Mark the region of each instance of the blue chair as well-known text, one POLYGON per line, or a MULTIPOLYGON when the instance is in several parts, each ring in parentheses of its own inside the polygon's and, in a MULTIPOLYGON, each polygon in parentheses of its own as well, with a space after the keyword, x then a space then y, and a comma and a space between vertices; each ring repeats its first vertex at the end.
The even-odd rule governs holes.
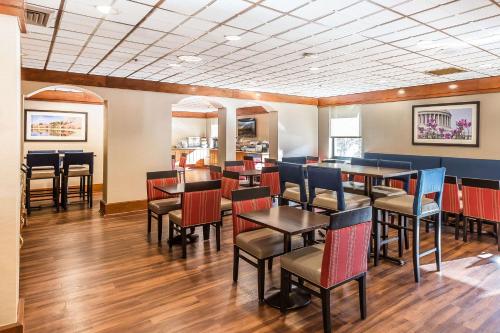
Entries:
POLYGON ((329 168, 312 166, 308 166, 307 169, 308 173, 309 205, 314 208, 318 208, 333 212, 348 210, 370 206, 371 202, 369 197, 362 195, 348 193, 344 193, 341 170, 337 168, 329 168), (322 193, 317 190, 327 190, 322 193))
POLYGON ((282 162, 289 163, 302 164, 306 164, 307 160, 307 158, 306 156, 303 156, 299 157, 284 157, 282 158, 282 162))
POLYGON ((412 246, 413 258, 414 277, 416 282, 420 282, 420 258, 429 254, 434 253, 436 259, 437 271, 440 271, 441 261, 441 215, 442 197, 446 168, 435 168, 437 169, 419 170, 415 196, 411 195, 391 196, 380 198, 374 201, 373 209, 373 216, 375 237, 374 262, 376 267, 379 263, 380 255, 380 247, 384 245, 384 256, 387 257, 387 244, 392 240, 386 239, 381 242, 380 235, 380 226, 387 226, 396 230, 405 229, 413 232, 413 242, 412 246), (435 247, 420 254, 420 221, 435 224, 434 233, 435 247), (405 217, 412 219, 412 228, 393 223, 389 221, 378 220, 379 212, 382 212, 381 216, 385 216, 384 212, 394 213, 398 215, 398 219, 405 217), (425 195, 435 193, 434 199, 430 199, 425 195))
MULTIPOLYGON (((365 195, 365 187, 367 179, 363 176, 349 175, 349 181, 344 182, 344 191, 351 193, 365 195)), ((369 166, 374 167, 378 167, 379 160, 375 159, 351 158, 351 165, 369 166)))
POLYGON ((280 180, 281 193, 280 200, 280 205, 287 205, 289 201, 299 204, 304 209, 306 209, 308 201, 307 196, 307 191, 303 166, 300 164, 279 162, 278 165, 280 180))

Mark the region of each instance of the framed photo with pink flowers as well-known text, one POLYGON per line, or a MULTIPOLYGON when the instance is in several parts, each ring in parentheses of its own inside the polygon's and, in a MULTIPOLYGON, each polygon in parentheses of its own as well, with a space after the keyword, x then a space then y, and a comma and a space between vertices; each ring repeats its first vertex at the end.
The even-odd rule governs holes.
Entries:
POLYGON ((471 147, 479 147, 479 124, 480 102, 464 102, 462 103, 434 104, 413 106, 412 144, 416 145, 464 146, 471 147))

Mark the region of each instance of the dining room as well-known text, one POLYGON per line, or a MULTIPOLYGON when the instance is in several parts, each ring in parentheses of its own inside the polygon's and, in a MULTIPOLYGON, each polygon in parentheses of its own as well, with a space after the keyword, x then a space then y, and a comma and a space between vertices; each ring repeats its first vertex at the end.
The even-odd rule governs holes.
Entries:
POLYGON ((399 332, 498 332, 500 304, 500 154, 498 125, 500 121, 500 2, 496 0, 255 0, 13 0, 0 2, 1 83, 0 130, 0 333, 29 332, 399 332))

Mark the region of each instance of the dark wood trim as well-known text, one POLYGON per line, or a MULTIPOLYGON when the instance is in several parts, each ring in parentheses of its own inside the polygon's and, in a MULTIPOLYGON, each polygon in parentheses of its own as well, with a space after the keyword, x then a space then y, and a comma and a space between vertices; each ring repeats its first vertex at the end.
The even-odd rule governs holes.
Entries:
POLYGON ((0 4, 0 14, 14 16, 18 18, 19 27, 21 33, 27 33, 26 25, 25 8, 25 4, 24 0, 3 0, 0 4))
POLYGON ((24 331, 24 300, 25 299, 21 298, 18 303, 17 322, 15 323, 2 326, 0 326, 0 333, 23 333, 24 331))
POLYGON ((53 33, 48 53, 45 63, 44 68, 46 70, 50 60, 53 49, 60 25, 61 20, 64 10, 65 4, 65 0, 61 0, 59 6, 57 14, 53 33))
POLYGON ((203 112, 198 112, 180 111, 172 111, 172 117, 175 118, 197 118, 204 119, 208 118, 207 115, 209 113, 203 112))
POLYGON ((317 105, 317 98, 258 92, 252 92, 229 89, 190 85, 140 80, 125 78, 112 77, 55 71, 23 68, 21 73, 22 75, 22 80, 75 85, 136 90, 180 94, 225 97, 230 98, 241 99, 258 100, 272 102, 288 103, 310 105, 317 105))
POLYGON ((331 106, 357 104, 371 104, 402 101, 446 97, 459 96, 489 93, 500 92, 500 76, 486 78, 474 79, 443 83, 402 88, 405 90, 405 94, 398 94, 399 89, 394 89, 377 91, 355 94, 323 98, 319 98, 318 102, 318 106, 331 106), (449 84, 455 84, 459 87, 455 89, 449 89, 449 84))
POLYGON ((128 201, 112 203, 108 204, 102 200, 100 202, 100 211, 101 215, 107 215, 116 214, 135 211, 146 210, 147 208, 147 201, 145 198, 144 200, 140 200, 128 201))
POLYGON ((53 90, 44 90, 37 93, 26 98, 26 100, 40 101, 53 102, 74 103, 83 104, 90 104, 103 105, 104 103, 102 99, 96 95, 89 92, 84 91, 80 92, 76 92, 53 90))
POLYGON ((250 107, 245 107, 237 108, 236 111, 237 116, 245 116, 259 114, 267 114, 268 112, 264 107, 260 106, 252 106, 250 107))

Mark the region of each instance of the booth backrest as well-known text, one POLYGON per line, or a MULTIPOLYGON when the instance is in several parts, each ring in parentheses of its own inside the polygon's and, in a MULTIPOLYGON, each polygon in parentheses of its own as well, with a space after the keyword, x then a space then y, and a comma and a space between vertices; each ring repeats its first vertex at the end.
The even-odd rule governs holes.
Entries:
POLYGON ((441 157, 429 156, 408 155, 396 154, 374 153, 367 153, 363 154, 365 158, 376 159, 390 160, 397 161, 406 161, 412 163, 412 168, 416 170, 429 169, 437 168, 441 167, 441 157))

